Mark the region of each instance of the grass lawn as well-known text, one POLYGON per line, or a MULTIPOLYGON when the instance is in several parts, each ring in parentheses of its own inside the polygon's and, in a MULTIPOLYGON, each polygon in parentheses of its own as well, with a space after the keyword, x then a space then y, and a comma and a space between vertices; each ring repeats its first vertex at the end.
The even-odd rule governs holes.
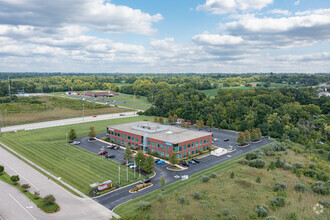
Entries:
POLYGON ((20 102, 4 103, 0 104, 0 108, 3 121, 3 126, 10 126, 20 124, 39 122, 52 120, 56 120, 68 118, 81 117, 83 116, 83 102, 84 104, 84 115, 87 116, 103 114, 107 114, 125 112, 132 110, 118 107, 113 107, 100 104, 96 104, 85 102, 78 100, 71 100, 63 98, 57 97, 49 97, 45 96, 43 97, 36 97, 24 98, 30 100, 41 102, 41 104, 37 103, 24 102, 20 102))
MULTIPOLYGON (((147 119, 152 121, 154 117, 142 116, 133 117, 107 120, 57 127, 41 129, 29 131, 20 131, 17 133, 5 133, 1 135, 0 140, 2 142, 38 165, 42 167, 56 176, 61 177, 62 179, 82 192, 88 194, 91 189, 90 184, 97 182, 102 182, 106 180, 111 180, 118 183, 118 169, 119 163, 91 153, 73 145, 66 145, 66 132, 69 132, 70 128, 75 128, 78 136, 87 136, 90 126, 95 126, 96 133, 106 133, 106 126, 117 124, 125 123, 147 119)), ((126 182, 126 171, 125 167, 121 165, 121 186, 132 183, 133 179, 133 171, 129 168, 129 178, 130 182, 126 182)), ((141 179, 145 178, 142 175, 141 179)))
MULTIPOLYGON (((313 207, 321 200, 330 199, 327 196, 315 194, 310 190, 304 193, 299 193, 294 190, 294 186, 300 181, 310 188, 309 183, 315 182, 311 178, 303 176, 299 177, 291 172, 278 168, 274 170, 258 169, 237 163, 238 159, 234 159, 194 175, 190 176, 188 180, 173 183, 164 187, 165 191, 157 190, 147 194, 117 207, 114 211, 122 217, 131 217, 136 215, 136 219, 146 219, 146 215, 151 219, 228 219, 223 213, 224 208, 229 210, 229 216, 235 215, 239 219, 265 219, 263 218, 257 218, 254 210, 257 205, 265 205, 269 207, 269 215, 278 217, 276 219, 289 219, 289 215, 294 211, 298 219, 326 219, 329 214, 329 209, 324 208, 324 213, 320 215, 315 214, 313 207), (279 195, 273 189, 275 182, 281 182, 285 183, 287 187, 285 207, 272 208, 269 201, 279 195), (147 211, 142 211, 137 208, 140 201, 149 201, 152 207, 147 211), (201 177, 205 175, 209 176, 211 172, 216 173, 216 177, 211 179, 206 183, 201 183, 201 177), (194 199, 193 195, 196 191, 201 195, 201 199, 194 199), (180 203, 180 196, 185 198, 184 203, 180 203), (256 182, 257 177, 261 177, 261 183, 256 182), (234 178, 230 178, 231 172, 234 172, 234 178)), ((288 154, 284 156, 284 152, 278 153, 274 156, 265 158, 267 168, 271 160, 275 162, 278 155, 282 154, 281 158, 292 164, 298 162, 309 163, 309 160, 302 155, 296 155, 292 150, 288 150, 288 154)))
POLYGON ((29 191, 25 192, 25 190, 20 186, 22 185, 18 184, 14 185, 12 181, 10 180, 10 176, 6 173, 5 172, 1 175, 0 176, 0 180, 1 180, 15 187, 21 191, 23 193, 40 208, 45 212, 50 213, 52 213, 57 211, 61 208, 55 203, 51 204, 44 204, 43 202, 43 198, 34 199, 36 198, 34 194, 33 194, 29 191))

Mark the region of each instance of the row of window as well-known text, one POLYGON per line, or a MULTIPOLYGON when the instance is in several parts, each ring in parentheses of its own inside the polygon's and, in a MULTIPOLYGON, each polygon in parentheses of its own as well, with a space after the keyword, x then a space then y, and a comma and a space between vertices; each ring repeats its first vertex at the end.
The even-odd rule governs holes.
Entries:
POLYGON ((195 141, 197 142, 192 142, 192 143, 181 146, 174 147, 174 149, 172 150, 179 152, 184 151, 191 148, 196 148, 194 147, 198 148, 196 147, 201 146, 204 144, 208 144, 209 143, 209 139, 203 139, 205 140, 195 141))
MULTIPOLYGON (((189 155, 199 154, 198 153, 198 152, 203 150, 203 151, 207 150, 208 146, 203 146, 205 147, 201 147, 198 149, 193 150, 181 153, 178 153, 177 157, 179 158, 177 159, 181 159, 187 157, 189 155)), ((163 157, 167 157, 168 159, 169 155, 169 154, 165 152, 153 149, 151 149, 151 152, 154 153, 154 152, 158 155, 162 156, 163 157)))
POLYGON ((123 146, 124 146, 134 147, 132 148, 137 147, 140 145, 138 144, 125 141, 115 138, 111 137, 110 140, 115 143, 119 144, 123 146))
POLYGON ((134 142, 134 140, 137 144, 139 141, 138 137, 130 136, 131 135, 122 134, 118 132, 111 131, 110 133, 112 136, 119 137, 123 139, 124 139, 134 142))

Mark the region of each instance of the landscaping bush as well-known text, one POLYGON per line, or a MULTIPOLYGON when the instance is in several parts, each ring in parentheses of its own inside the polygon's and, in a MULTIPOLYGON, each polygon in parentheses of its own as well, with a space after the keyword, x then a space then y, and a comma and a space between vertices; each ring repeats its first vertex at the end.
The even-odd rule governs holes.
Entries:
POLYGON ((274 216, 269 216, 264 219, 266 220, 276 220, 278 219, 274 216))
POLYGON ((307 189, 307 188, 304 184, 300 183, 297 183, 294 188, 295 190, 295 191, 304 193, 307 189))
POLYGON ((250 160, 259 159, 257 158, 261 159, 265 156, 264 152, 258 149, 259 150, 251 151, 253 152, 248 152, 245 156, 245 158, 248 160, 250 160))
POLYGON ((182 204, 183 204, 187 201, 186 200, 185 196, 180 196, 179 198, 179 202, 182 204))
POLYGON ((261 183, 261 177, 259 175, 256 179, 257 184, 258 183, 261 183))
POLYGON ((285 197, 281 196, 279 196, 277 197, 272 200, 270 200, 270 203, 272 206, 283 207, 285 206, 285 197))
POLYGON ((24 189, 24 192, 28 192, 27 191, 30 187, 30 185, 28 184, 24 184, 20 186, 24 189))
POLYGON ((268 207, 264 205, 258 205, 255 209, 256 214, 257 212, 258 217, 266 217, 268 214, 268 207))
POLYGON ((225 216, 228 216, 230 213, 229 209, 225 208, 222 210, 222 214, 225 216))
POLYGON ((235 175, 233 171, 232 173, 231 171, 230 178, 234 178, 235 175))
POLYGON ((286 184, 280 182, 276 182, 274 187, 274 191, 286 190, 286 184))
POLYGON ((196 191, 193 195, 193 198, 197 200, 203 199, 202 198, 202 197, 201 193, 197 192, 196 191))
POLYGON ((285 170, 291 170, 292 169, 292 165, 287 163, 284 163, 283 168, 285 170))
POLYGON ((240 164, 247 165, 249 161, 247 159, 243 158, 238 161, 240 164))
POLYGON ((4 170, 4 166, 0 165, 0 175, 2 175, 2 173, 4 170))
POLYGON ((285 144, 277 142, 276 142, 271 145, 274 151, 283 151, 287 150, 287 148, 285 144))
POLYGON ((17 185, 17 183, 20 179, 18 175, 14 175, 12 176, 11 176, 10 180, 12 181, 14 185, 17 185))
POLYGON ((249 161, 248 165, 252 167, 259 168, 264 168, 265 166, 265 161, 261 159, 254 159, 250 161, 249 161))
POLYGON ((320 200, 319 203, 320 204, 326 208, 330 208, 330 201, 328 200, 320 200))
POLYGON ((272 160, 269 165, 269 169, 271 170, 275 170, 275 164, 272 160))
POLYGON ((138 205, 138 208, 143 211, 147 210, 151 208, 151 204, 149 202, 145 201, 140 201, 138 205))
POLYGON ((216 173, 211 173, 210 176, 210 178, 216 178, 216 173))
POLYGON ((45 196, 43 200, 43 203, 48 205, 53 204, 54 204, 56 200, 54 196, 50 194, 50 195, 45 196))
POLYGON ((316 182, 313 186, 312 189, 315 193, 323 195, 328 195, 329 193, 329 186, 326 186, 325 183, 324 183, 320 181, 316 182))
POLYGON ((204 182, 204 183, 209 181, 209 177, 206 176, 202 176, 201 181, 204 182))

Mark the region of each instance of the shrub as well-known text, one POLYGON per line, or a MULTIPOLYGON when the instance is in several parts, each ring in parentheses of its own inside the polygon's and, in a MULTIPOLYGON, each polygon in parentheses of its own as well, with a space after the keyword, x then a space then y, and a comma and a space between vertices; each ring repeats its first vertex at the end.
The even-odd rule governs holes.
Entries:
POLYGON ((247 165, 249 161, 247 159, 243 158, 238 161, 240 164, 247 165))
POLYGON ((202 198, 202 197, 201 193, 197 192, 196 191, 193 195, 193 198, 197 200, 203 199, 202 198))
POLYGON ((147 210, 151 208, 151 204, 149 202, 145 201, 140 201, 138 205, 138 208, 143 211, 147 210))
POLYGON ((227 220, 237 220, 239 218, 235 215, 232 215, 228 217, 227 220))
POLYGON ((276 220, 278 219, 274 216, 269 216, 264 219, 266 220, 276 220))
POLYGON ((255 159, 250 161, 249 161, 248 165, 252 167, 259 168, 264 168, 265 164, 265 161, 261 159, 255 159))
POLYGON ((312 188, 313 191, 318 194, 325 195, 329 194, 329 185, 328 187, 322 182, 319 181, 315 183, 312 188))
POLYGON ((278 168, 282 168, 285 162, 279 159, 281 158, 278 157, 275 163, 275 166, 278 168))
POLYGON ((12 175, 10 179, 14 184, 15 186, 17 183, 20 179, 18 175, 13 175, 13 177, 12 175))
POLYGON ((286 190, 286 184, 280 182, 276 182, 274 187, 274 191, 286 190))
POLYGON ((248 160, 250 160, 259 159, 257 158, 261 159, 265 156, 264 152, 258 149, 259 150, 251 151, 253 152, 248 152, 245 156, 245 158, 248 160))
POLYGON ((207 176, 202 176, 201 181, 204 182, 204 183, 209 181, 209 177, 207 176))
POLYGON ((231 171, 230 178, 234 178, 235 174, 236 173, 232 172, 231 171))
POLYGON ((258 217, 266 217, 268 214, 268 207, 264 205, 258 205, 255 209, 256 214, 257 212, 258 217))
POLYGON ((327 200, 320 200, 319 203, 320 204, 325 207, 328 208, 330 208, 330 202, 327 200))
POLYGON ((269 169, 271 170, 275 170, 275 164, 272 160, 269 165, 269 169))
POLYGON ((179 202, 182 204, 183 204, 187 201, 186 200, 185 196, 180 196, 179 198, 179 202))
POLYGON ((272 206, 283 207, 285 206, 285 197, 281 196, 279 196, 277 197, 272 200, 270 200, 270 203, 272 206))
POLYGON ((290 220, 298 220, 297 214, 295 212, 291 212, 288 217, 287 219, 290 220))
POLYGON ((4 166, 0 165, 0 176, 4 170, 4 166))
POLYGON ((294 165, 293 163, 293 168, 296 169, 305 169, 305 166, 303 164, 299 163, 295 163, 294 165))
POLYGON ((307 189, 307 188, 304 184, 300 183, 297 183, 294 188, 295 190, 295 191, 304 193, 307 189))
POLYGON ((225 216, 228 216, 230 212, 229 209, 225 208, 222 210, 222 214, 225 216))
POLYGON ((210 178, 216 178, 216 173, 211 173, 210 176, 210 178))
POLYGON ((311 169, 304 171, 304 175, 309 177, 313 177, 312 178, 317 175, 317 172, 315 170, 311 169))
POLYGON ((283 168, 285 170, 291 170, 292 169, 292 165, 287 163, 284 163, 283 168))
POLYGON ((257 184, 258 183, 261 183, 261 177, 259 175, 256 179, 257 184))
POLYGON ((54 196, 50 194, 50 195, 45 196, 43 200, 43 203, 49 205, 49 204, 53 204, 56 200, 54 196))
POLYGON ((24 192, 28 192, 27 191, 30 187, 30 185, 28 184, 24 184, 21 186, 24 190, 24 192))

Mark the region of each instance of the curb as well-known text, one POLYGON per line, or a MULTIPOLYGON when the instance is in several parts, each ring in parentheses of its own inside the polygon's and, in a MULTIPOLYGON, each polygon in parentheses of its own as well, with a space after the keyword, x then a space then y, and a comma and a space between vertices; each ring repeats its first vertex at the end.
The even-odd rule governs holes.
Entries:
POLYGON ((129 189, 129 193, 133 193, 131 194, 137 193, 144 190, 145 189, 146 189, 153 186, 152 182, 151 185, 144 188, 138 191, 134 192, 130 192, 130 191, 129 189))

